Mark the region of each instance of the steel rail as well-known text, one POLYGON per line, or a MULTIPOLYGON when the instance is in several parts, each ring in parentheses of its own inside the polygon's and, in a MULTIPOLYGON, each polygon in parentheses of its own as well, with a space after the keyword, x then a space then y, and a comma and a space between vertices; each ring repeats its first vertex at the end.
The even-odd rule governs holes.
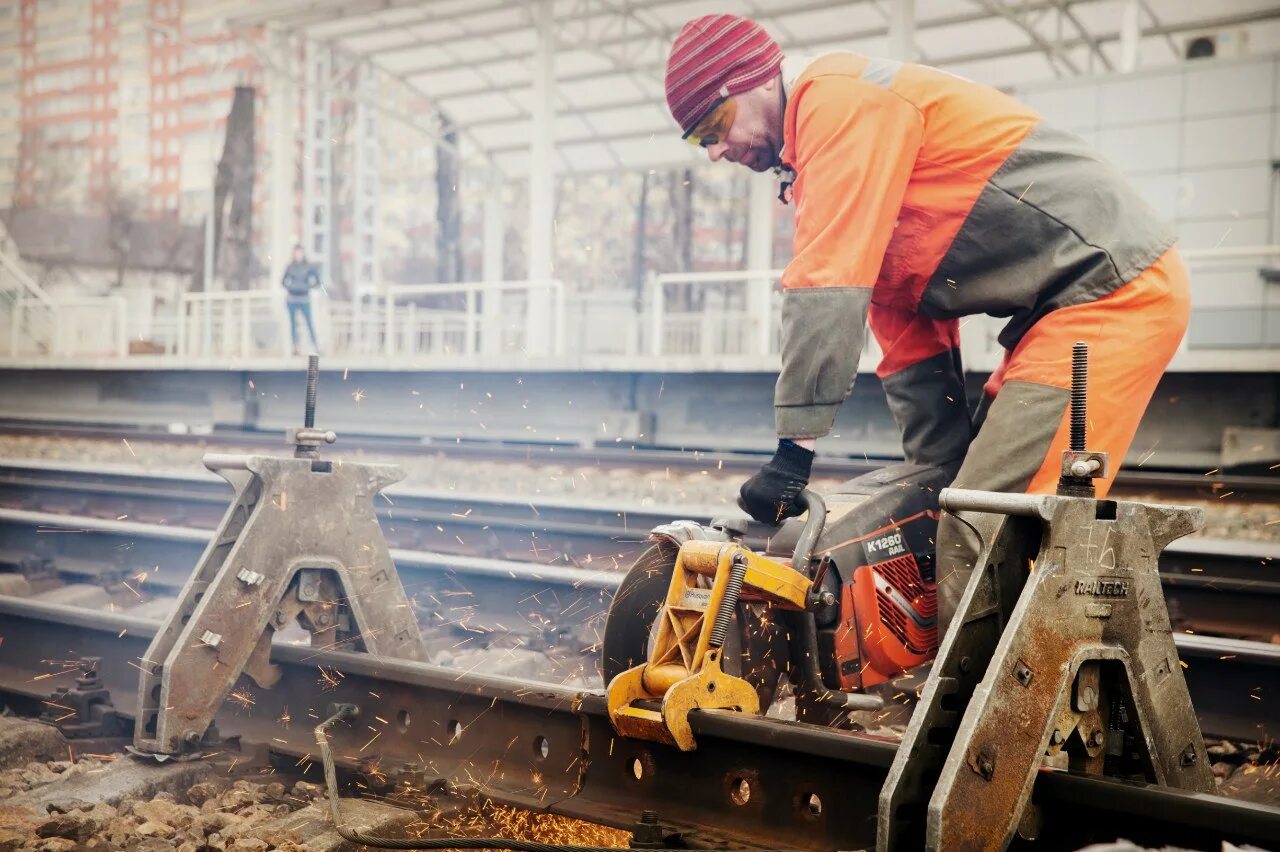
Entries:
MULTIPOLYGON (((397 549, 546 563, 553 562, 582 568, 625 567, 643 549, 649 529, 676 518, 706 519, 711 507, 677 506, 644 506, 622 502, 585 504, 561 498, 538 498, 536 502, 402 486, 390 488, 376 506, 388 545, 397 549)), ((205 472, 141 471, 122 466, 109 469, 35 461, 0 460, 0 506, 18 506, 54 512, 111 519, 125 516, 164 524, 214 528, 224 514, 230 490, 221 478, 205 472)), ((1280 546, 1274 543, 1184 537, 1162 553, 1161 568, 1174 620, 1198 631, 1268 639, 1276 632, 1272 599, 1280 594, 1280 546)), ((755 526, 748 540, 757 547, 764 543, 769 528, 755 526)))
MULTIPOLYGON (((444 455, 451 458, 504 463, 592 466, 604 469, 663 470, 727 473, 748 477, 767 459, 764 453, 693 448, 675 449, 638 444, 633 446, 584 448, 576 444, 554 443, 457 442, 408 439, 400 436, 343 433, 339 444, 325 451, 336 458, 347 452, 376 452, 406 457, 444 455)), ((1274 499, 1280 492, 1280 476, 1247 475, 1136 468, 1122 469, 1112 489, 1116 495, 1155 491, 1169 499, 1172 495, 1214 497, 1229 492, 1238 499, 1274 499)), ((216 429, 205 435, 181 435, 153 429, 0 419, 0 434, 33 436, 178 443, 212 443, 262 451, 281 447, 281 435, 270 431, 216 429)), ((815 478, 852 478, 902 459, 819 456, 812 471, 815 478)))
MULTIPOLYGON (((706 519, 718 511, 738 516, 737 508, 684 504, 641 504, 633 501, 547 497, 526 499, 398 485, 385 489, 385 505, 378 506, 385 527, 387 522, 428 524, 442 522, 465 530, 506 524, 525 531, 558 532, 570 537, 595 536, 597 548, 604 538, 606 552, 616 552, 615 545, 641 542, 653 526, 678 518, 706 519)), ((98 507, 104 516, 119 516, 119 506, 136 505, 149 515, 171 521, 213 526, 221 519, 230 491, 224 479, 205 471, 141 470, 125 466, 86 466, 28 460, 0 459, 0 497, 32 503, 62 495, 75 506, 88 507, 88 497, 109 497, 114 505, 98 507)), ((1280 557, 1280 545, 1264 542, 1199 537, 1179 539, 1166 552, 1194 557, 1199 563, 1235 564, 1244 572, 1253 561, 1261 563, 1262 570, 1237 579, 1266 581, 1275 573, 1269 563, 1280 557)), ((760 525, 754 532, 765 534, 771 530, 760 525)))
MULTIPOLYGON (((584 558, 592 552, 598 558, 621 552, 613 541, 639 543, 653 526, 678 518, 707 517, 711 507, 676 504, 640 505, 636 502, 591 499, 589 503, 560 497, 512 498, 394 485, 385 490, 381 500, 375 504, 389 542, 424 549, 450 549, 498 555, 492 546, 475 540, 438 547, 436 539, 447 545, 455 534, 482 533, 493 527, 522 530, 517 553, 531 553, 531 533, 556 534, 569 545, 557 549, 584 558), (436 528, 448 525, 451 532, 436 528)), ((90 467, 32 461, 0 460, 0 505, 112 517, 129 516, 200 527, 216 527, 226 509, 230 490, 225 480, 206 471, 136 470, 126 466, 90 467)))
MULTIPOLYGON (((66 566, 59 569, 91 575, 103 573, 102 565, 114 561, 117 571, 157 566, 182 573, 188 570, 209 538, 209 529, 51 512, 0 509, 0 554, 7 550, 11 563, 16 563, 17 545, 32 535, 52 536, 57 532, 77 534, 94 545, 63 550, 66 566), (135 543, 128 549, 103 545, 96 537, 128 538, 135 543), (157 549, 140 555, 136 545, 149 546, 154 542, 157 549), (115 554, 113 561, 102 558, 107 551, 115 554), (88 554, 89 566, 77 555, 88 554)), ((1275 570, 1280 561, 1280 546, 1257 542, 1188 538, 1173 542, 1162 554, 1161 570, 1167 594, 1175 600, 1194 599, 1199 605, 1216 595, 1248 610, 1250 599, 1261 602, 1257 619, 1240 612, 1244 623, 1257 621, 1273 629, 1276 620, 1268 598, 1280 595, 1280 583, 1275 570)), ((485 558, 453 553, 449 547, 434 552, 393 546, 393 557, 407 568, 512 578, 528 575, 541 580, 579 587, 610 589, 618 582, 608 579, 626 564, 619 561, 612 570, 593 570, 553 563, 564 561, 562 554, 572 553, 557 536, 583 535, 582 527, 557 524, 554 515, 540 524, 530 521, 514 521, 480 512, 461 520, 458 511, 417 518, 422 526, 432 526, 447 544, 451 531, 438 529, 438 522, 455 524, 460 520, 494 529, 506 520, 520 537, 544 532, 547 562, 485 558)), ((648 525, 635 529, 611 529, 602 525, 590 525, 596 550, 624 548, 621 556, 632 558, 645 545, 648 525)), ((398 525, 407 520, 391 516, 381 519, 389 540, 395 541, 398 525)), ((53 554, 55 543, 35 550, 53 554)), ((50 536, 45 542, 67 542, 50 536)), ((480 542, 463 546, 473 550, 480 542)), ((659 523, 658 516, 645 520, 659 523)))
MULTIPOLYGON (((697 710, 691 719, 700 747, 692 753, 614 737, 601 693, 508 678, 484 677, 418 664, 338 651, 323 652, 277 644, 271 656, 284 675, 272 690, 238 690, 239 700, 227 702, 217 720, 221 733, 268 747, 280 760, 304 766, 315 759, 311 727, 335 701, 358 704, 363 710, 359 724, 331 732, 337 759, 346 769, 363 772, 366 782, 408 780, 422 791, 438 783, 453 788, 477 788, 498 801, 626 829, 645 810, 653 810, 695 845, 735 843, 748 848, 862 849, 874 843, 877 796, 897 746, 892 741, 804 724, 697 710)), ((1223 841, 1264 845, 1280 835, 1280 810, 1245 802, 1045 769, 1037 777, 1033 798, 1041 816, 1040 849, 1069 849, 1122 836, 1141 844, 1217 849, 1223 841)), ((55 685, 70 685, 79 656, 99 657, 99 677, 126 719, 135 711, 138 663, 159 623, 126 615, 79 610, 0 596, 0 692, 18 709, 36 709, 55 685)))
MULTIPOLYGON (((131 562, 130 567, 176 569, 172 571, 157 571, 147 579, 148 584, 168 589, 180 589, 186 578, 181 573, 195 563, 187 564, 184 556, 193 553, 197 556, 211 538, 211 531, 203 529, 51 513, 0 509, 0 550, 0 560, 16 564, 13 532, 24 527, 33 529, 36 534, 74 534, 86 536, 95 544, 87 549, 100 555, 83 560, 70 556, 65 563, 55 566, 59 572, 95 580, 106 574, 130 569, 102 556, 99 536, 129 539, 134 542, 170 545, 182 555, 166 559, 164 550, 146 553, 131 562)), ((391 548, 390 552, 402 575, 446 573, 456 575, 584 589, 613 591, 621 580, 621 571, 591 570, 567 566, 391 548)))
MULTIPOLYGON (((599 620, 622 573, 394 550, 392 555, 409 595, 418 602, 426 628, 457 625, 472 630, 536 628, 545 636, 571 636, 576 627, 599 620)), ((140 571, 147 572, 147 583, 173 592, 184 583, 209 538, 208 531, 119 521, 0 510, 0 563, 16 564, 38 549, 58 572, 100 583, 107 571, 125 575, 140 571), (103 568, 108 553, 115 564, 103 568)), ((1175 636, 1205 733, 1240 740, 1256 741, 1267 734, 1260 721, 1276 695, 1269 687, 1280 673, 1280 645, 1179 634, 1175 636)), ((1165 588, 1175 607, 1189 609, 1196 604, 1183 598, 1184 589, 1175 582, 1165 588)), ((1239 599, 1256 605, 1274 623, 1274 605, 1257 592, 1239 599)), ((582 642, 565 655, 566 660, 589 654, 582 642)), ((1280 593, 1280 583, 1266 587, 1270 594, 1280 593)), ((1201 595, 1220 595, 1219 591, 1196 590, 1201 595)))
MULTIPOLYGON (((535 673, 543 677, 597 671, 595 652, 607 607, 622 576, 619 572, 398 549, 391 549, 391 555, 433 656, 444 651, 452 657, 488 647, 499 666, 510 663, 500 652, 503 647, 546 652, 545 659, 534 658, 535 673)), ((67 602, 106 601, 126 610, 136 607, 151 615, 168 609, 181 591, 212 534, 206 530, 90 518, 72 519, 59 515, 0 510, 0 566, 8 565, 31 577, 27 585, 34 595, 67 602)))

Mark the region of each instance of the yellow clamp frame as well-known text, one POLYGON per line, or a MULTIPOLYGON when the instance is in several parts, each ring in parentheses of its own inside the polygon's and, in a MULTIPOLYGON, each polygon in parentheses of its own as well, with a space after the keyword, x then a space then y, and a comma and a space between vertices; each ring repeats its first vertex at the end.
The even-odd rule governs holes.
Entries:
POLYGON ((687 717, 693 709, 732 709, 755 714, 760 710, 756 690, 744 679, 724 673, 721 666, 722 648, 710 647, 712 630, 725 598, 735 560, 745 564, 742 589, 746 596, 786 609, 804 610, 811 583, 807 577, 784 564, 754 553, 739 543, 692 540, 681 545, 666 598, 659 614, 658 631, 648 662, 617 675, 606 689, 610 719, 619 735, 671 744, 687 751, 697 748, 687 717), (635 702, 661 700, 661 711, 638 706, 635 702), (710 589, 698 586, 701 575, 713 578, 710 589))

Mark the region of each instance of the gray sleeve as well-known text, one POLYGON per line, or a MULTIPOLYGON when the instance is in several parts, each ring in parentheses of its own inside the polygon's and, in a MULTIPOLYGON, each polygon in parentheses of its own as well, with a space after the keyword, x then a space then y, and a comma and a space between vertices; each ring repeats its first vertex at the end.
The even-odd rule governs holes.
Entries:
POLYGON ((958 350, 952 349, 915 363, 881 379, 889 407, 902 432, 904 458, 908 463, 934 466, 957 470, 967 451, 973 431, 967 403, 963 373, 958 350))
POLYGON ((782 366, 775 389, 775 423, 778 437, 786 439, 820 438, 830 433, 838 409, 851 392, 865 338, 866 321, 872 293, 871 287, 850 287, 797 288, 784 291, 781 334, 782 366))

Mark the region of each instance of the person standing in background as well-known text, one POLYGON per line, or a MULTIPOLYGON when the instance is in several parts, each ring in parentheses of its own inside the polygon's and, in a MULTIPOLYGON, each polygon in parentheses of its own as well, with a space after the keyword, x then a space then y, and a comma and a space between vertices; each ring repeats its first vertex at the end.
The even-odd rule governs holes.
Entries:
POLYGON ((311 290, 320 285, 318 271, 314 265, 306 261, 303 247, 295 244, 291 261, 285 271, 282 280, 282 285, 287 293, 286 300, 293 355, 300 354, 299 347, 297 320, 300 315, 305 321, 311 342, 311 353, 318 353, 319 349, 311 311, 311 290))

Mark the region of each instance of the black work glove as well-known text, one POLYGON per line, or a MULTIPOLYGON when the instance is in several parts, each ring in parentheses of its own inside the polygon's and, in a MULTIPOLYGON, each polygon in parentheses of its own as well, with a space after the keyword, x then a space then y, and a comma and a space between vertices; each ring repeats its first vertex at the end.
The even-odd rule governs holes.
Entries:
POLYGON ((785 518, 802 514, 803 509, 796 505, 796 500, 809 481, 814 453, 784 438, 780 442, 773 459, 762 467, 761 471, 746 481, 740 489, 738 505, 753 518, 762 523, 777 525, 785 518))

